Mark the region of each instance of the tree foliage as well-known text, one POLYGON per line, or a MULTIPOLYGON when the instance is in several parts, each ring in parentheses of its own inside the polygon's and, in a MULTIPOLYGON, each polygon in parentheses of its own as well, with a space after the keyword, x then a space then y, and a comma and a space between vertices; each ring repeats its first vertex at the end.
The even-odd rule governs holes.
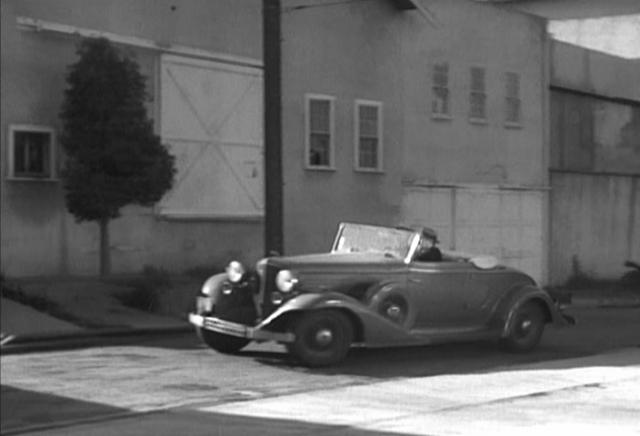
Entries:
POLYGON ((62 175, 66 192, 65 198, 68 210, 79 221, 104 221, 118 217, 123 206, 130 204, 150 206, 157 202, 172 186, 175 172, 174 160, 153 130, 153 124, 147 114, 145 103, 148 98, 144 76, 140 73, 138 64, 120 51, 106 39, 84 39, 76 50, 80 59, 69 67, 65 97, 60 115, 62 123, 61 143, 67 156, 62 175))

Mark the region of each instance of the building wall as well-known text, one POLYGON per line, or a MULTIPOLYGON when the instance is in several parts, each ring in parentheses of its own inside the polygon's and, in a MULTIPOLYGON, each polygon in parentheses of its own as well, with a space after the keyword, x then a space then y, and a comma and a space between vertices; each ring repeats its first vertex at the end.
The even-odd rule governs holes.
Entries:
POLYGON ((599 279, 618 279, 625 273, 624 262, 629 259, 637 261, 640 257, 640 193, 639 184, 640 176, 625 176, 609 174, 587 173, 573 173, 554 171, 552 175, 552 187, 551 210, 552 216, 550 253, 552 260, 550 269, 551 281, 554 285, 561 285, 573 276, 583 276, 599 279))
MULTIPOLYGON (((12 124, 44 125, 59 129, 58 115, 62 101, 67 66, 76 61, 75 49, 77 37, 55 32, 35 32, 18 29, 17 17, 26 17, 130 37, 144 38, 165 46, 176 44, 217 53, 261 60, 261 19, 259 2, 185 0, 180 2, 136 0, 62 0, 54 2, 43 0, 2 0, 1 5, 1 111, 2 176, 0 181, 2 212, 2 272, 8 275, 79 274, 96 274, 98 265, 98 228, 94 223, 77 224, 65 211, 61 181, 27 181, 7 180, 8 127, 12 124)), ((226 261, 230 254, 254 261, 262 252, 262 225, 260 221, 240 222, 235 220, 217 221, 202 219, 195 221, 179 221, 159 218, 151 208, 126 207, 121 218, 112 222, 111 240, 113 272, 137 272, 146 264, 176 271, 226 261)), ((148 80, 150 115, 159 113, 158 68, 162 50, 149 50, 126 46, 126 50, 136 58, 148 80)))
POLYGON ((640 174, 640 66, 638 62, 591 51, 564 43, 555 42, 553 49, 551 116, 551 178, 552 182, 550 263, 552 284, 559 285, 580 274, 599 279, 617 279, 624 273, 623 262, 629 259, 638 261, 638 230, 640 226, 640 200, 637 187, 640 174))
POLYGON ((405 78, 404 123, 406 149, 404 167, 404 178, 409 181, 427 178, 430 182, 500 184, 546 186, 544 130, 546 112, 545 101, 546 34, 544 21, 533 17, 471 2, 438 1, 427 1, 437 20, 432 26, 417 16, 405 26, 404 63, 405 78), (431 65, 443 61, 449 63, 450 76, 451 118, 439 119, 431 117, 431 65), (470 67, 483 66, 486 71, 487 123, 469 122, 470 67), (504 115, 505 72, 514 72, 520 75, 520 95, 522 111, 522 122, 518 128, 506 127, 504 115))
POLYGON ((283 42, 282 46, 283 126, 284 209, 285 251, 290 254, 329 249, 339 221, 360 221, 384 224, 393 223, 399 209, 401 194, 402 157, 404 152, 403 105, 403 76, 398 66, 402 64, 402 27, 406 24, 405 16, 388 1, 346 3, 332 6, 301 9, 285 9, 282 15, 283 42), (305 115, 304 108, 305 94, 321 94, 335 97, 335 171, 305 170, 305 115), (356 99, 376 100, 383 103, 384 121, 384 171, 379 173, 363 173, 354 171, 354 103, 356 99))
POLYGON ((423 3, 433 14, 433 22, 416 11, 398 11, 391 2, 356 2, 324 7, 286 10, 283 16, 283 58, 285 205, 285 251, 295 253, 328 249, 338 222, 350 220, 386 224, 423 224, 438 228, 445 247, 495 253, 514 266, 524 266, 539 280, 545 279, 545 264, 547 160, 546 137, 546 40, 543 20, 477 3, 436 0, 423 3), (307 170, 304 166, 304 95, 310 93, 335 96, 336 167, 334 171, 307 170), (384 170, 380 173, 354 172, 354 102, 357 98, 383 102, 384 114, 384 170), (448 62, 451 117, 434 119, 431 115, 431 78, 433 63, 448 62), (487 122, 473 123, 469 120, 469 69, 475 65, 486 68, 487 122), (504 79, 506 71, 519 74, 523 118, 519 126, 504 126, 504 79), (510 222, 524 211, 533 215, 501 236, 494 233, 501 223, 510 222), (499 212, 478 213, 479 198, 491 198, 504 205, 499 212), (519 189, 517 196, 496 192, 505 187, 519 189), (525 244, 516 254, 513 248, 516 241, 525 244), (494 240, 477 236, 496 235, 494 240))

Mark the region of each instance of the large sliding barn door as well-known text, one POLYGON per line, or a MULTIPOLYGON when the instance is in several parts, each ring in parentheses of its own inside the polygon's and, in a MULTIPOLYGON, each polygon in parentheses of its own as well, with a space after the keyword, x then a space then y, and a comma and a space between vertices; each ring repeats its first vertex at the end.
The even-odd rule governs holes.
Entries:
POLYGON ((488 254, 496 256, 507 265, 522 269, 541 282, 546 282, 544 242, 544 210, 545 193, 539 190, 504 190, 489 186, 478 185, 465 187, 410 187, 405 189, 402 206, 401 222, 411 225, 424 225, 434 228, 438 233, 443 248, 478 254, 488 254))
POLYGON ((255 68, 234 66, 210 61, 204 61, 174 56, 163 56, 161 62, 160 114, 162 139, 176 158, 177 173, 173 189, 161 201, 158 211, 161 215, 185 218, 256 218, 263 215, 262 84, 262 70, 255 68))

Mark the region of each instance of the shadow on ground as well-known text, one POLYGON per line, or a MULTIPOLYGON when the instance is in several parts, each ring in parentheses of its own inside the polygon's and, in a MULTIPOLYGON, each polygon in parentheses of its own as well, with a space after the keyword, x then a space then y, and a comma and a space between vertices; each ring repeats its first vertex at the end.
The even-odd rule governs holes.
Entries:
POLYGON ((312 423, 294 420, 260 418, 200 411, 185 408, 143 413, 136 413, 125 409, 48 394, 38 393, 2 385, 1 435, 34 434, 61 435, 69 436, 76 435, 99 434, 105 436, 148 435, 161 436, 188 435, 192 436, 207 435, 227 436, 262 435, 306 435, 311 434, 364 436, 371 435, 395 435, 399 433, 375 432, 339 425, 312 423))
POLYGON ((40 393, 16 388, 2 384, 1 388, 0 427, 0 433, 4 435, 15 434, 29 428, 35 429, 42 427, 47 427, 69 421, 91 418, 105 418, 111 416, 118 416, 129 412, 125 409, 73 399, 56 395, 40 393))

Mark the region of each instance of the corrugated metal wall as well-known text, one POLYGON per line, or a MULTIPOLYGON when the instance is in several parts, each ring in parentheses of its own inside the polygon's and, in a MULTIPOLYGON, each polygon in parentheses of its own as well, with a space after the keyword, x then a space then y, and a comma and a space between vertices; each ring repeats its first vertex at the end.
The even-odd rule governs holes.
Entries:
POLYGON ((634 175, 579 173, 566 171, 553 171, 551 175, 552 190, 551 194, 550 251, 550 276, 551 284, 558 285, 564 283, 574 274, 581 273, 594 278, 619 278, 624 272, 623 262, 629 258, 640 262, 640 176, 634 175))

